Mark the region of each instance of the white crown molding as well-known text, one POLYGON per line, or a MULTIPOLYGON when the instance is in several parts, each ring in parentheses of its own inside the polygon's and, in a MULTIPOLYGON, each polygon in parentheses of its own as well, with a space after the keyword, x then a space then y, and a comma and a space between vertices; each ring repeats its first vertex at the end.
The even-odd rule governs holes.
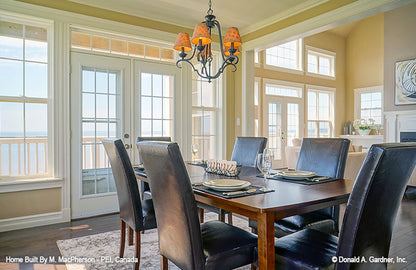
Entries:
POLYGON ((242 47, 242 50, 248 50, 261 49, 281 43, 288 39, 300 38, 315 34, 354 21, 399 7, 416 1, 414 0, 359 0, 348 5, 339 8, 288 27, 255 39, 245 42, 242 47))
POLYGON ((49 213, 34 215, 20 217, 5 219, 0 219, 0 232, 16 230, 28 228, 65 222, 70 222, 70 208, 65 208, 61 210, 62 211, 49 213))
POLYGON ((290 17, 317 6, 329 1, 330 0, 306 0, 308 1, 303 1, 303 2, 284 11, 278 13, 274 15, 263 20, 246 27, 242 28, 240 31, 241 35, 244 35, 250 33, 267 26, 290 17))

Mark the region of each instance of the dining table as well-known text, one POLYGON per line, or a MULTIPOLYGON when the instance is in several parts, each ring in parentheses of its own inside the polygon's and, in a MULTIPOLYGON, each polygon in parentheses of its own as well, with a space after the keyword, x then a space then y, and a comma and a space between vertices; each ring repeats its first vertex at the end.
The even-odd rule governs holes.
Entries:
MULTIPOLYGON (((260 172, 256 168, 250 167, 242 167, 238 176, 232 177, 205 172, 203 167, 187 163, 186 166, 192 185, 198 185, 206 181, 218 179, 224 179, 228 178, 248 181, 252 186, 259 187, 263 187, 274 191, 233 198, 226 198, 212 194, 203 190, 194 188, 194 192, 195 200, 216 207, 256 220, 258 224, 257 232, 258 236, 258 265, 260 270, 267 269, 275 269, 275 245, 274 222, 283 218, 295 215, 306 213, 347 202, 350 193, 354 184, 354 180, 340 179, 328 182, 316 183, 308 185, 271 179, 265 181, 263 177, 259 177, 260 172)), ((145 172, 140 172, 135 174, 139 180, 147 181, 145 172)))

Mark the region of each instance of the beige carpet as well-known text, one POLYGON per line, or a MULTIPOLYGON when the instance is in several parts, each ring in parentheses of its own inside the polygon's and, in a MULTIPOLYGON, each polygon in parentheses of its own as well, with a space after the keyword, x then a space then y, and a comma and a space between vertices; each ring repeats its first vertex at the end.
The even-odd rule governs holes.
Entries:
MULTIPOLYGON (((113 231, 104 233, 82 237, 64 240, 58 240, 57 245, 64 259, 70 260, 66 265, 69 270, 99 270, 103 269, 110 270, 116 270, 133 269, 133 262, 124 262, 116 261, 118 257, 120 237, 120 231, 113 231)), ((157 229, 145 231, 141 238, 141 250, 140 269, 156 270, 160 269, 160 258, 158 250, 158 240, 157 229)), ((247 220, 239 217, 233 216, 234 225, 249 231, 247 220)), ((126 245, 125 254, 124 258, 132 259, 134 252, 134 246, 130 246, 126 245)), ((217 215, 213 213, 206 213, 206 221, 217 219, 217 215)), ((169 269, 180 269, 170 262, 169 262, 169 269)), ((250 269, 249 265, 238 269, 250 269)))

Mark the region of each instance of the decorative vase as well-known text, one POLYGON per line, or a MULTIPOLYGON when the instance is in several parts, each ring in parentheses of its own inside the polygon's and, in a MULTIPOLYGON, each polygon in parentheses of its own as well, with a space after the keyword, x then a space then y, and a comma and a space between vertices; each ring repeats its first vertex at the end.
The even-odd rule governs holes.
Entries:
POLYGON ((371 129, 367 129, 363 130, 362 129, 358 129, 358 133, 361 135, 369 135, 369 134, 371 131, 371 129))

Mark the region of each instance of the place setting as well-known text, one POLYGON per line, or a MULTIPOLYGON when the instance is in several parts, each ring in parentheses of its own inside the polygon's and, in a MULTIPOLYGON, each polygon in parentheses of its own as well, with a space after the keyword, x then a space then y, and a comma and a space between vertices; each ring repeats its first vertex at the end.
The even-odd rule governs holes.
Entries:
POLYGON ((315 173, 316 172, 306 171, 294 171, 276 170, 272 170, 267 174, 264 176, 268 179, 283 181, 295 183, 309 185, 318 184, 338 180, 335 178, 333 178, 325 176, 320 176, 315 173))

